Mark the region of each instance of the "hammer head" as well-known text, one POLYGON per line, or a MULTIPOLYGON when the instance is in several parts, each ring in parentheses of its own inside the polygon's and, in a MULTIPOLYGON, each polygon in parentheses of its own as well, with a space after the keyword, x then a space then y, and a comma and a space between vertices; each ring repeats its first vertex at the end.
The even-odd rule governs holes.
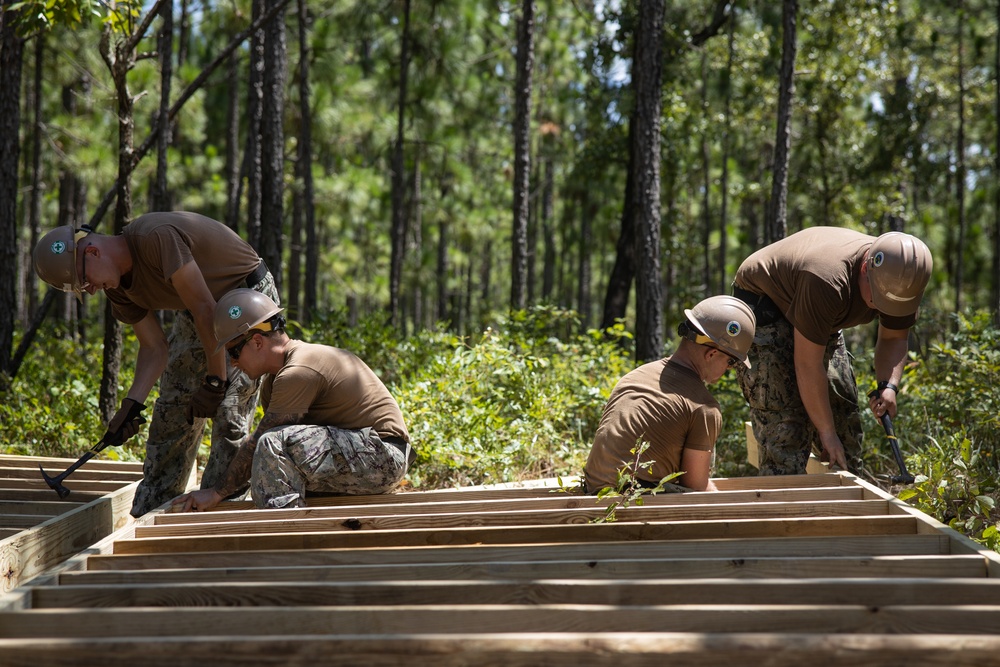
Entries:
POLYGON ((48 486, 56 492, 60 499, 65 499, 70 494, 70 490, 62 484, 61 477, 52 478, 44 470, 39 463, 39 468, 42 475, 48 486))

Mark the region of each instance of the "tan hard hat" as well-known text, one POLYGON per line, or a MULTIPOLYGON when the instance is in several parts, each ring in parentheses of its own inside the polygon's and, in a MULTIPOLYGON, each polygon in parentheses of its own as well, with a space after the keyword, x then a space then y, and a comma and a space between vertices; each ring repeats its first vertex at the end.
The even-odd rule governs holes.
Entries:
POLYGON ((914 236, 899 232, 888 232, 878 237, 868 251, 867 264, 868 279, 876 309, 883 314, 897 317, 910 315, 916 312, 932 271, 932 256, 924 242, 914 236))
POLYGON ((249 288, 240 288, 228 292, 217 302, 214 313, 214 330, 218 343, 216 352, 222 349, 226 344, 253 329, 272 330, 271 325, 263 326, 263 324, 283 311, 273 300, 261 293, 249 288))
POLYGON ((65 292, 71 292, 81 299, 81 285, 77 269, 77 249, 79 241, 92 232, 86 229, 77 229, 70 225, 64 225, 51 230, 38 241, 33 251, 33 262, 36 273, 46 283, 65 292))
POLYGON ((732 296, 718 295, 703 300, 690 309, 685 309, 684 313, 690 323, 694 325, 707 340, 699 340, 699 336, 693 339, 696 343, 703 344, 710 343, 732 356, 741 360, 748 369, 751 365, 747 355, 755 335, 756 318, 752 310, 744 301, 732 296))

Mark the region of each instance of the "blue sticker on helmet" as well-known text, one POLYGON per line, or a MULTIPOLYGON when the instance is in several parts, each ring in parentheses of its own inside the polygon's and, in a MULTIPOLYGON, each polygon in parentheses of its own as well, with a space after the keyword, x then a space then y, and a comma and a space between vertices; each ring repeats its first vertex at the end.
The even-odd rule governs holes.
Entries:
POLYGON ((231 319, 238 319, 242 314, 242 310, 240 306, 234 305, 229 309, 228 313, 231 319))
POLYGON ((873 266, 877 268, 883 264, 885 257, 884 252, 880 251, 875 254, 875 255, 872 261, 873 266))
POLYGON ((736 321, 730 321, 727 325, 726 329, 727 333, 731 336, 737 336, 741 331, 741 325, 736 321))
POLYGON ((57 255, 62 253, 66 251, 66 243, 63 241, 55 241, 51 246, 52 253, 57 255))

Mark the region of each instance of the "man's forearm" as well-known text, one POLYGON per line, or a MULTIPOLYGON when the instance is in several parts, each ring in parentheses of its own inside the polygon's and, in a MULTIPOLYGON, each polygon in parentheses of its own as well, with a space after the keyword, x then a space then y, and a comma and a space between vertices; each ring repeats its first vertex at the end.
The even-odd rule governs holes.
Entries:
POLYGON ((239 448, 235 456, 228 467, 222 481, 214 488, 224 499, 235 493, 250 480, 253 459, 256 446, 256 440, 248 438, 239 448))
POLYGON ((226 471, 220 484, 216 486, 216 491, 224 498, 233 494, 251 479, 253 460, 259 438, 267 431, 280 426, 300 423, 305 414, 278 414, 267 411, 258 424, 252 435, 247 438, 241 445, 226 471))

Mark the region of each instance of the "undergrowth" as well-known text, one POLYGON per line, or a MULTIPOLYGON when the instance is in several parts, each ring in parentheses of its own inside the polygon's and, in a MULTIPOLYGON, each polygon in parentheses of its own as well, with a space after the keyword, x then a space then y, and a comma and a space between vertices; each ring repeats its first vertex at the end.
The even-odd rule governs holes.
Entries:
MULTIPOLYGON (((408 477, 413 488, 425 489, 580 475, 605 402, 618 379, 633 368, 630 336, 621 325, 607 332, 580 333, 576 314, 553 308, 537 308, 512 314, 475 337, 459 337, 441 328, 402 336, 377 317, 348 326, 344 313, 326 313, 310 327, 294 330, 295 337, 351 349, 379 374, 401 405, 418 457, 408 477)), ((1000 334, 985 315, 952 317, 950 330, 939 334, 940 342, 919 346, 910 355, 900 388, 895 430, 909 470, 918 480, 906 488, 893 487, 888 479, 898 472, 880 424, 864 409, 865 464, 869 479, 947 524, 994 549, 1000 545, 997 508, 1000 389, 1000 334)), ((0 449, 8 453, 77 457, 98 441, 104 430, 96 408, 102 355, 99 343, 80 344, 64 336, 55 328, 40 335, 9 391, 0 401, 0 449)), ((709 388, 723 407, 723 426, 716 453, 714 477, 737 477, 757 474, 747 461, 744 423, 750 415, 732 372, 709 388)), ((871 345, 857 345, 855 365, 861 398, 874 386, 871 345)), ((100 457, 141 461, 144 430, 125 447, 104 449, 100 457)), ((136 343, 128 329, 119 392, 130 383, 136 343)))

